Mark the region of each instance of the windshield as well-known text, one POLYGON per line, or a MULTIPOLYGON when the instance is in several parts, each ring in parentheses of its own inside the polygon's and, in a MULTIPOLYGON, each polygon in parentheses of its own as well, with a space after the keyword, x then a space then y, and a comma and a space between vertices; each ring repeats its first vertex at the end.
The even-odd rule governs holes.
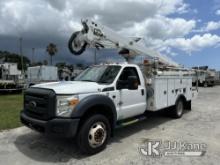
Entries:
POLYGON ((89 68, 84 71, 79 75, 75 78, 75 81, 85 81, 101 83, 108 83, 108 84, 112 83, 120 70, 121 67, 120 66, 116 66, 112 65, 113 66, 97 66, 89 68))

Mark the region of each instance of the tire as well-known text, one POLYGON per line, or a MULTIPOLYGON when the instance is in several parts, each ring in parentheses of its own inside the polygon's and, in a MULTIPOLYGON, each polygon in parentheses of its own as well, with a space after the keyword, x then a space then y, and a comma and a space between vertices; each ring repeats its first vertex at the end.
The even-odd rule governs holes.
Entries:
POLYGON ((187 109, 185 110, 191 111, 192 110, 191 105, 191 101, 187 101, 186 104, 185 108, 187 109))
POLYGON ((74 40, 80 32, 78 31, 79 32, 74 32, 70 38, 68 43, 68 47, 71 53, 75 55, 80 55, 85 51, 87 44, 86 42, 81 46, 82 47, 78 49, 80 50, 74 50, 73 45, 74 40))
POLYGON ((172 111, 172 117, 177 119, 182 117, 184 109, 184 103, 182 99, 178 99, 176 102, 176 103, 173 110, 172 111))
POLYGON ((83 124, 79 131, 78 135, 77 136, 77 144, 82 153, 91 155, 99 152, 103 150, 106 146, 111 133, 111 129, 109 121, 106 117, 100 114, 95 114, 87 119, 83 124))

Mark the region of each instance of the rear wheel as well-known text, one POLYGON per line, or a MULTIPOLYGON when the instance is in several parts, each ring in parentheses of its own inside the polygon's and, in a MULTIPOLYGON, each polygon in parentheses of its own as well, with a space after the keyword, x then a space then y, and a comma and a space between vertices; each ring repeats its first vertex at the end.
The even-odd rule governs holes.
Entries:
POLYGON ((177 100, 173 110, 172 111, 172 116, 175 118, 181 118, 183 114, 184 108, 184 103, 182 99, 178 99, 180 100, 177 100))
POLYGON ((103 150, 106 146, 108 140, 110 136, 110 132, 111 130, 110 126, 109 121, 106 117, 100 114, 96 114, 87 119, 81 127, 77 137, 77 143, 80 149, 83 153, 90 154, 94 154, 99 152, 103 150))

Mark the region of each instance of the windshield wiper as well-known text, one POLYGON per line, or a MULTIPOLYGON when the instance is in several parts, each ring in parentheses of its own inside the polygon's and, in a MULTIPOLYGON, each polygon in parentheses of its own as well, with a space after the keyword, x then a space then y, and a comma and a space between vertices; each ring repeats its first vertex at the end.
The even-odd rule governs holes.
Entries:
POLYGON ((90 80, 79 80, 82 81, 93 82, 97 82, 96 81, 90 80))
POLYGON ((111 82, 107 81, 98 81, 98 83, 103 83, 107 84, 111 82))

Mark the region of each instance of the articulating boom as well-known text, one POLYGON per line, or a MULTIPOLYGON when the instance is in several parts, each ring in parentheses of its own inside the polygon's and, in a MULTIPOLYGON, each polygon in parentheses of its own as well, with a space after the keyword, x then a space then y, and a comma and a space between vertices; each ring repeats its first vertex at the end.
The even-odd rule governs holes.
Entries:
POLYGON ((138 55, 145 55, 154 59, 156 59, 160 62, 166 65, 178 67, 179 65, 171 60, 150 49, 146 48, 146 47, 141 41, 140 43, 141 38, 130 38, 122 36, 115 32, 109 28, 97 23, 90 20, 83 20, 82 23, 83 27, 81 31, 74 32, 71 37, 69 41, 69 45, 68 45, 70 50, 74 55, 78 55, 82 54, 85 50, 88 47, 100 49, 105 48, 114 49, 118 49, 119 54, 121 55, 127 60, 131 59, 138 55))

